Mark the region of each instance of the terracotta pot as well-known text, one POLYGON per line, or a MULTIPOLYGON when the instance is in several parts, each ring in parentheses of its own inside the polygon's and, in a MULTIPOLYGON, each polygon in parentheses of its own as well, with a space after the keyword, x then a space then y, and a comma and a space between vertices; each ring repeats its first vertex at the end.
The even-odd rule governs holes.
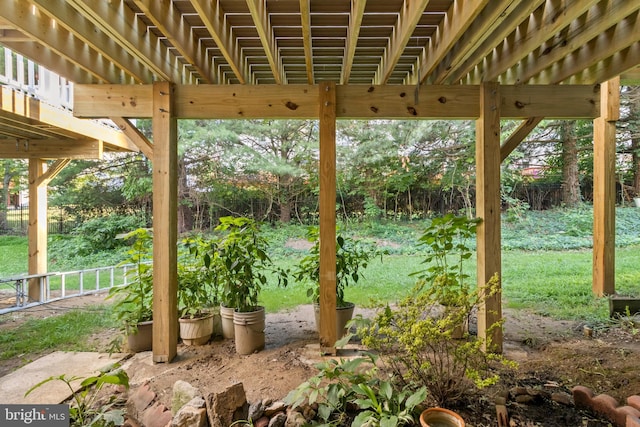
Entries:
POLYGON ((465 422, 460 415, 450 410, 442 408, 429 408, 422 412, 420 416, 420 425, 423 427, 465 427, 465 422))

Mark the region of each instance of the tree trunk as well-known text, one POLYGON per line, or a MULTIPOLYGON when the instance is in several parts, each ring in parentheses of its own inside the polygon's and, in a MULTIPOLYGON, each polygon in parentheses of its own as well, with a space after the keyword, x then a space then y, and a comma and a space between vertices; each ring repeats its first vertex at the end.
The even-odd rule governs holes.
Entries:
POLYGON ((8 230, 7 213, 7 209, 8 207, 10 194, 9 189, 10 182, 13 177, 8 162, 6 162, 5 167, 3 173, 3 183, 2 192, 0 195, 0 230, 8 230))
POLYGON ((287 200, 285 200, 280 203, 279 209, 280 207, 280 222, 284 224, 290 222, 291 218, 291 207, 287 200))
POLYGON ((178 162, 178 229, 179 233, 191 231, 193 227, 193 214, 191 206, 191 201, 189 197, 187 175, 184 161, 181 157, 178 162))
POLYGON ((580 188, 578 166, 578 152, 577 147, 576 124, 575 120, 561 122, 560 135, 562 143, 563 153, 563 170, 562 199, 565 206, 570 207, 574 207, 581 201, 580 192, 580 188))

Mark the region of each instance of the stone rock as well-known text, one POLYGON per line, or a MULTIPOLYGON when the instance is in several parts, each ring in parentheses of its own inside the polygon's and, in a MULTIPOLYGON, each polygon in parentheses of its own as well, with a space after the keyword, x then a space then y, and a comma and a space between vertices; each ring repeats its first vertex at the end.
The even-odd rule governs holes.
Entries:
POLYGON ((273 415, 269 422, 268 427, 284 427, 287 417, 285 413, 284 412, 280 412, 278 413, 273 415))
POLYGON ((208 415, 210 427, 229 427, 233 422, 238 420, 247 419, 248 405, 244 388, 242 383, 236 383, 220 393, 210 393, 205 399, 208 415))
POLYGON ((262 401, 258 401, 249 405, 248 414, 248 419, 254 422, 263 416, 265 409, 262 403, 262 401))
POLYGON ((269 418, 265 416, 259 418, 254 422, 253 426, 256 427, 268 427, 269 423, 269 418))
POLYGON ((271 403, 265 407, 264 414, 269 417, 271 417, 275 414, 279 412, 284 412, 286 409, 286 405, 284 402, 280 401, 276 401, 271 403))
POLYGON ((189 402, 181 408, 170 423, 170 427, 204 427, 208 425, 206 408, 204 406, 204 399, 200 398, 195 398, 194 400, 200 399, 201 403, 201 406, 192 406, 189 402))
POLYGON ((201 395, 199 390, 187 382, 182 380, 179 380, 174 383, 173 388, 172 400, 171 407, 171 412, 175 414, 188 402, 192 400, 195 397, 201 395))
POLYGON ((300 412, 296 411, 291 411, 288 415, 284 425, 286 427, 301 427, 305 425, 306 425, 307 421, 304 416, 300 412))

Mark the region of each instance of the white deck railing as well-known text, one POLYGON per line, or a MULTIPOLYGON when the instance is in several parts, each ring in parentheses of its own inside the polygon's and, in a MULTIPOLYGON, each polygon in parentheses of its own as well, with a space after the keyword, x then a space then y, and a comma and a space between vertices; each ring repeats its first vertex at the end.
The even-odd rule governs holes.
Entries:
POLYGON ((62 108, 72 110, 73 106, 73 83, 24 57, 4 47, 0 47, 0 81, 3 84, 25 93, 49 104, 62 108))

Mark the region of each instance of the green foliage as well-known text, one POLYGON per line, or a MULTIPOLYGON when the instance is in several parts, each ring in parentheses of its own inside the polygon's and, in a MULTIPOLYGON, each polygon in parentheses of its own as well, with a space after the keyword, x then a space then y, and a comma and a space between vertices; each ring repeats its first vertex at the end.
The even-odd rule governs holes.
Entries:
POLYGON ((217 242, 213 239, 205 239, 201 237, 189 237, 182 240, 178 253, 178 299, 181 316, 194 318, 202 315, 205 309, 220 305, 220 285, 219 281, 220 267, 219 256, 217 252, 217 242))
POLYGON ((331 360, 318 364, 319 373, 301 384, 287 395, 285 402, 294 407, 304 404, 318 405, 317 420, 312 420, 311 425, 334 426, 350 425, 354 427, 365 426, 376 426, 385 427, 411 425, 415 422, 414 411, 425 399, 427 393, 424 387, 414 390, 405 387, 400 390, 396 389, 395 384, 391 381, 380 379, 380 373, 376 366, 377 356, 367 353, 362 357, 349 360, 331 360))
POLYGON ((258 306, 258 301, 261 288, 267 284, 266 272, 272 272, 276 277, 279 285, 286 286, 288 282, 287 271, 275 267, 271 259, 267 253, 268 243, 260 233, 259 225, 254 221, 244 217, 235 218, 231 217, 223 217, 215 230, 223 234, 217 248, 219 264, 219 280, 223 287, 223 304, 228 307, 233 307, 240 312, 253 312, 258 306))
POLYGON ((468 244, 469 240, 475 239, 476 229, 480 219, 470 219, 465 216, 456 216, 449 214, 442 217, 434 218, 431 223, 423 232, 419 240, 426 249, 426 253, 423 263, 426 267, 410 275, 418 277, 417 289, 421 290, 425 287, 429 288, 438 302, 446 306, 466 306, 469 302, 469 276, 463 268, 466 261, 472 257, 473 253, 468 244))
POLYGON ((119 235, 140 227, 144 225, 144 219, 131 215, 109 214, 109 215, 91 219, 86 221, 76 228, 73 233, 76 236, 82 236, 82 244, 78 245, 76 253, 81 256, 106 250, 111 250, 126 245, 126 241, 120 238, 119 235))
MULTIPOLYGON (((418 288, 416 293, 405 298, 394 309, 388 305, 378 313, 369 326, 360 327, 357 332, 362 338, 363 344, 378 352, 381 358, 396 376, 406 382, 406 385, 417 384, 424 386, 428 390, 430 399, 439 406, 445 407, 458 403, 467 392, 471 386, 483 387, 496 383, 499 378, 490 368, 490 360, 495 359, 504 361, 500 356, 484 352, 483 347, 491 348, 491 343, 472 336, 465 332, 460 339, 456 337, 457 329, 461 328, 475 306, 485 298, 494 294, 498 289, 498 279, 495 275, 486 287, 467 293, 467 304, 453 308, 440 306, 438 293, 432 288, 418 288)), ((498 323, 494 328, 502 326, 498 323)), ((491 329, 487 335, 491 336, 491 329)))
POLYGON ((127 270, 127 284, 110 289, 108 298, 114 298, 113 311, 115 318, 122 323, 123 328, 129 332, 136 332, 137 323, 152 320, 153 287, 152 254, 152 232, 148 229, 141 228, 125 234, 122 238, 128 241, 132 241, 131 246, 127 253, 129 257, 120 263, 120 265, 132 265, 131 269, 127 270))
MULTIPOLYGON (((346 287, 357 284, 361 276, 361 271, 366 268, 370 259, 378 255, 382 256, 382 252, 378 250, 372 245, 357 241, 339 233, 336 238, 336 299, 338 307, 345 305, 344 292, 346 287)), ((319 302, 320 262, 320 251, 319 228, 309 226, 307 235, 308 241, 313 243, 308 255, 302 258, 293 271, 293 277, 299 281, 308 280, 311 284, 306 293, 315 302, 319 302)))
POLYGON ((129 388, 129 379, 126 371, 117 363, 102 368, 97 375, 84 378, 76 376, 59 375, 50 377, 33 386, 25 393, 25 397, 38 388, 52 381, 62 381, 72 393, 72 403, 70 407, 70 427, 88 426, 103 427, 119 426, 123 425, 125 412, 122 408, 116 409, 116 405, 122 406, 125 401, 112 394, 106 402, 100 400, 100 391, 108 384, 129 388), (77 392, 71 384, 81 379, 80 388, 77 392))

